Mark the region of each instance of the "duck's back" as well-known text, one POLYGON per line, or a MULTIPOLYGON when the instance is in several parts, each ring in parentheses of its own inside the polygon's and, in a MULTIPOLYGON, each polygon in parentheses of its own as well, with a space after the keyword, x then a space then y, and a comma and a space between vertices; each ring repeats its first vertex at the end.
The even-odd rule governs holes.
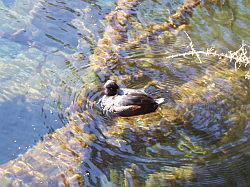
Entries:
POLYGON ((118 91, 118 95, 122 95, 137 94, 142 94, 147 95, 147 93, 143 90, 138 90, 126 88, 122 88, 118 91))
POLYGON ((119 104, 116 108, 116 113, 119 113, 120 116, 124 116, 124 117, 128 116, 132 116, 146 114, 152 112, 153 112, 157 109, 158 105, 154 100, 154 99, 144 94, 136 93, 131 93, 124 96, 120 98, 119 104))
POLYGON ((157 109, 158 105, 154 100, 154 99, 149 96, 143 92, 139 91, 135 91, 127 89, 126 90, 122 90, 118 95, 112 96, 107 97, 103 98, 103 110, 108 114, 112 114, 124 117, 126 117, 145 114, 152 112, 153 112, 157 109))

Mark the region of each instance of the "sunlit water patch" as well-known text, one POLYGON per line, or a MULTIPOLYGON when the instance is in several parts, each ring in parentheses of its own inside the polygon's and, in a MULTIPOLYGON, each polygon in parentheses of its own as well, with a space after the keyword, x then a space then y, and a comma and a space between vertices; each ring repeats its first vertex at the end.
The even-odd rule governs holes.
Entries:
POLYGON ((56 129, 63 126, 66 120, 63 115, 65 110, 73 100, 76 94, 82 88, 82 77, 84 68, 87 64, 87 58, 98 39, 99 34, 94 32, 99 32, 103 26, 98 22, 109 8, 104 6, 103 8, 104 14, 99 14, 97 10, 100 8, 97 4, 93 4, 81 2, 70 3, 64 2, 28 1, 0 1, 1 12, 0 45, 0 55, 1 59, 0 63, 1 95, 0 99, 1 113, 0 118, 2 122, 1 127, 2 131, 0 149, 4 151, 0 156, 0 163, 3 163, 16 157, 20 154, 26 151, 46 134, 52 132, 56 129), (96 28, 89 29, 86 27, 91 18, 96 19, 96 28), (79 24, 80 20, 86 20, 86 22, 79 24))

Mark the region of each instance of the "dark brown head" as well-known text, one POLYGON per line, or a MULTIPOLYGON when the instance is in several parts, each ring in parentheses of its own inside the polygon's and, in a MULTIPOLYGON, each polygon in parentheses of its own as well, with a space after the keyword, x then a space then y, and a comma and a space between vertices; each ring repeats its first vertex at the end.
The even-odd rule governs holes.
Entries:
POLYGON ((117 94, 117 89, 118 91, 119 87, 116 83, 116 82, 112 80, 108 80, 104 85, 104 91, 105 95, 109 96, 113 96, 117 94))

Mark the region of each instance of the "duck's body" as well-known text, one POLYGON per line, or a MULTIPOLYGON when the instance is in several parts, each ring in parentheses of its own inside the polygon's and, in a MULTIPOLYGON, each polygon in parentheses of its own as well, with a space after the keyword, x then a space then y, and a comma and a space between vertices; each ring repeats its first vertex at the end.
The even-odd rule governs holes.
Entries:
POLYGON ((110 115, 118 116, 127 117, 145 114, 152 112, 153 112, 157 109, 158 105, 162 103, 165 100, 162 98, 155 100, 144 92, 145 91, 140 90, 128 89, 120 89, 117 84, 113 81, 108 80, 105 84, 104 87, 104 91, 105 95, 101 98, 100 103, 102 109, 105 114, 110 115))

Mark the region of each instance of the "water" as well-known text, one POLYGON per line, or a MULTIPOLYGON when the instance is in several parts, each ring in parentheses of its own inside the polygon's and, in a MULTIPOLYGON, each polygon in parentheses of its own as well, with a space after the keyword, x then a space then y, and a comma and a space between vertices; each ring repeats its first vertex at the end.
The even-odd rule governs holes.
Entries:
MULTIPOLYGON (((1 122, 0 149, 0 174, 4 176, 2 184, 23 184, 52 186, 65 185, 106 186, 110 185, 125 186, 249 186, 250 124, 250 103, 249 80, 244 78, 246 71, 235 71, 233 62, 215 57, 200 55, 201 64, 196 56, 181 56, 177 58, 165 58, 169 56, 189 51, 190 37, 196 50, 205 50, 212 47, 219 53, 238 50, 243 40, 246 45, 250 45, 249 24, 249 1, 225 1, 213 4, 205 3, 194 9, 193 15, 184 31, 160 33, 133 47, 120 52, 119 62, 115 66, 97 65, 105 68, 96 75, 92 68, 94 63, 88 59, 95 52, 107 24, 104 17, 116 7, 115 1, 32 1, 28 0, 14 1, 1 1, 0 3, 1 12, 0 41, 0 91, 0 118, 1 122), (101 113, 95 103, 101 96, 101 86, 104 82, 103 77, 113 77, 122 87, 143 88, 154 97, 165 97, 169 102, 160 107, 155 113, 131 118, 109 118, 101 113)), ((155 1, 147 0, 140 2, 130 20, 131 24, 124 37, 131 41, 134 40, 153 24, 161 24, 168 21, 169 16, 181 5, 183 1, 155 1)), ((121 47, 130 42, 122 40, 121 47)))

